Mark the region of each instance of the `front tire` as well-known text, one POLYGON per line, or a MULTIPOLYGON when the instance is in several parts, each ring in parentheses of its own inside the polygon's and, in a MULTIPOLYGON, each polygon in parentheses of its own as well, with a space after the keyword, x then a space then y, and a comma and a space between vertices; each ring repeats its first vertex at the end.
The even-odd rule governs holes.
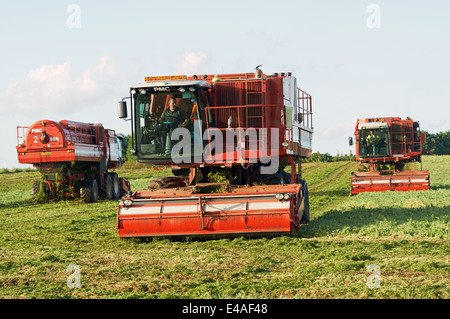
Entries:
POLYGON ((94 179, 90 179, 86 181, 85 180, 83 187, 80 188, 80 194, 81 202, 84 203, 94 203, 98 202, 98 185, 96 180, 94 179))
POLYGON ((38 204, 37 203, 36 195, 39 194, 40 190, 40 180, 37 180, 33 182, 31 192, 32 203, 34 204, 38 204))

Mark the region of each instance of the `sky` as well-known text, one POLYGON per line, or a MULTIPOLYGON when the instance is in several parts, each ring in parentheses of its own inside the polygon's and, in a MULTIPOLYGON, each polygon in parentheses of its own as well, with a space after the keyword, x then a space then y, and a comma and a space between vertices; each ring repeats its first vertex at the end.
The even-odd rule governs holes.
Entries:
POLYGON ((313 152, 336 154, 354 152, 354 146, 348 146, 348 138, 354 134, 356 119, 387 116, 410 117, 420 122, 421 129, 433 133, 450 130, 450 103, 447 95, 450 85, 450 2, 445 0, 414 1, 394 0, 314 0, 307 1, 295 0, 161 1, 115 0, 77 1, 30 1, 21 0, 2 3, 0 14, 1 57, 0 62, 0 124, 2 128, 0 168, 27 167, 17 161, 17 126, 29 126, 40 120, 68 120, 101 124, 119 133, 130 134, 130 123, 117 118, 117 102, 128 95, 130 84, 142 82, 146 76, 185 74, 205 74, 254 72, 256 66, 262 64, 263 73, 292 72, 300 88, 313 96, 313 152))

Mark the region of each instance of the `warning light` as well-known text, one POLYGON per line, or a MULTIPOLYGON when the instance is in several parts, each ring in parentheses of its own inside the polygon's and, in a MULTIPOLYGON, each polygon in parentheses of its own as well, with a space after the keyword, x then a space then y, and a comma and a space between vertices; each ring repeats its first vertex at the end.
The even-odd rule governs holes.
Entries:
POLYGON ((187 80, 187 76, 185 75, 177 75, 175 76, 159 76, 149 77, 145 77, 145 81, 147 82, 152 81, 173 80, 187 80))

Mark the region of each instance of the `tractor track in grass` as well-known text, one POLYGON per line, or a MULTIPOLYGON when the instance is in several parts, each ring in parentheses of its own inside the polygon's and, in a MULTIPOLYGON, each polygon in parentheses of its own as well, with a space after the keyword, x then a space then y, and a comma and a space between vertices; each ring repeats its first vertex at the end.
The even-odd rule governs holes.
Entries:
POLYGON ((313 192, 316 191, 320 191, 329 187, 326 186, 333 185, 333 182, 339 179, 343 178, 343 174, 348 175, 348 178, 350 178, 348 172, 349 168, 354 166, 354 162, 349 162, 338 168, 325 179, 317 183, 310 186, 309 185, 309 190, 313 192))
POLYGON ((315 219, 330 210, 336 208, 347 201, 350 195, 350 178, 351 172, 355 169, 354 164, 356 163, 348 161, 349 162, 331 162, 311 163, 305 170, 305 179, 308 183, 308 187, 310 195, 310 202, 311 218, 315 219))

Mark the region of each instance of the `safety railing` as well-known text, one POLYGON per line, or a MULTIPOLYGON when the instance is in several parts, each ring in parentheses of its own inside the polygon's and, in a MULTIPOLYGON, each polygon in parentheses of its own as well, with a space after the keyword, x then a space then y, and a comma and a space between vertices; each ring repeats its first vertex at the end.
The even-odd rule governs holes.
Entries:
POLYGON ((228 134, 232 134, 234 129, 237 134, 237 141, 233 138, 232 142, 224 139, 222 143, 215 143, 216 151, 225 152, 238 149, 242 151, 250 151, 246 154, 256 154, 251 151, 258 150, 272 150, 272 145, 277 145, 276 150, 280 149, 282 143, 285 139, 284 131, 287 129, 282 121, 285 117, 283 105, 277 104, 274 105, 270 104, 263 105, 259 104, 255 105, 222 106, 205 107, 206 123, 210 123, 208 116, 210 110, 215 116, 214 126, 208 126, 207 139, 209 145, 212 141, 211 133, 215 130, 220 131, 222 138, 226 138, 228 134), (272 139, 271 132, 271 128, 279 128, 277 144, 272 139), (256 123, 255 119, 260 119, 257 125, 251 125, 252 121, 256 123), (270 113, 279 115, 270 117, 270 113), (243 130, 239 133, 238 130, 243 130))
POLYGON ((19 146, 25 143, 26 137, 25 137, 29 127, 27 126, 18 126, 17 129, 17 145, 19 146))
POLYGON ((312 99, 311 95, 310 95, 304 91, 298 88, 297 106, 298 108, 298 119, 301 125, 312 130, 313 129, 312 114, 312 99))
POLYGON ((95 125, 84 123, 71 122, 67 121, 67 125, 63 125, 66 127, 67 131, 66 135, 67 141, 75 143, 92 144, 96 145, 98 142, 99 135, 95 125))
MULTIPOLYGON (((272 113, 277 112, 280 119, 284 115, 283 105, 279 104, 267 104, 263 105, 259 104, 251 104, 247 105, 221 106, 205 107, 205 113, 208 117, 208 110, 215 111, 214 126, 216 128, 228 128, 228 120, 230 120, 229 116, 231 116, 232 125, 231 126, 235 128, 248 128, 255 127, 253 128, 274 127, 284 127, 280 120, 280 121, 279 126, 273 124, 273 118, 267 117, 264 111, 268 108, 271 108, 272 113), (256 118, 261 119, 260 125, 249 125, 251 119, 256 118)), ((207 123, 211 123, 208 118, 207 119, 206 118, 207 123)))
POLYGON ((397 124, 392 124, 391 129, 391 134, 392 138, 391 145, 392 154, 399 154, 407 156, 411 153, 416 152, 421 152, 421 146, 419 137, 418 135, 416 141, 414 138, 414 130, 412 125, 405 125, 405 122, 403 125, 397 124))

